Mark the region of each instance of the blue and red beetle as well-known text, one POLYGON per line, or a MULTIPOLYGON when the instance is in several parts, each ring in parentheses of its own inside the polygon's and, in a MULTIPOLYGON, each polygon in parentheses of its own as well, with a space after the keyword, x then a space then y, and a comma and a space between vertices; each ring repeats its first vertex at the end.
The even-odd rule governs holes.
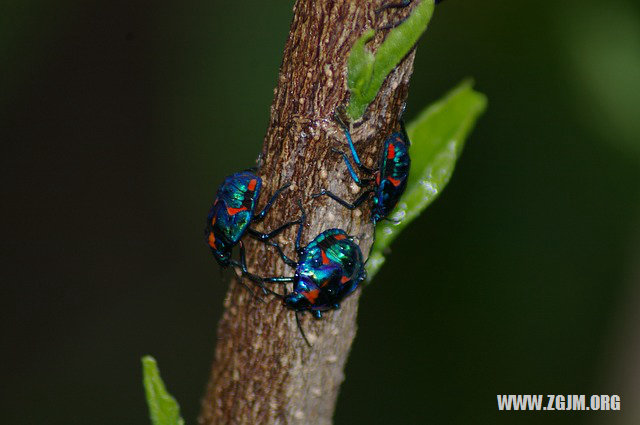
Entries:
POLYGON ((401 120, 401 132, 394 132, 385 140, 378 169, 374 170, 366 167, 362 164, 356 151, 348 128, 337 116, 336 119, 343 128, 349 145, 353 161, 360 170, 369 174, 373 174, 373 178, 359 178, 346 154, 338 150, 334 150, 342 155, 349 172, 356 184, 361 187, 367 187, 370 183, 375 182, 374 186, 366 190, 352 203, 345 200, 328 190, 323 190, 319 193, 311 196, 315 198, 320 196, 327 195, 345 207, 352 210, 359 206, 373 194, 373 203, 371 215, 371 221, 375 224, 382 219, 386 219, 393 209, 406 188, 410 167, 410 160, 409 151, 410 141, 401 120))
POLYGON ((255 210, 263 180, 250 170, 246 170, 227 177, 219 188, 214 202, 207 217, 205 232, 205 239, 215 258, 222 267, 226 267, 230 265, 241 266, 238 262, 231 259, 232 249, 246 233, 260 240, 266 241, 292 225, 299 223, 299 220, 286 223, 269 233, 261 233, 249 227, 252 222, 259 222, 265 217, 274 202, 281 192, 291 185, 286 183, 274 193, 260 213, 255 214, 255 210))
POLYGON ((285 296, 284 301, 285 305, 296 312, 310 311, 317 318, 321 318, 323 311, 339 308, 339 304, 343 298, 352 293, 366 276, 362 253, 358 245, 342 229, 328 229, 319 234, 305 247, 300 251, 298 263, 293 262, 289 259, 285 260, 288 265, 295 268, 295 273, 293 277, 264 279, 265 282, 293 282, 293 292, 285 296))
POLYGON ((244 250, 241 250, 243 272, 251 279, 262 284, 267 283, 293 283, 293 291, 282 296, 285 306, 295 311, 300 330, 307 344, 309 343, 300 325, 297 313, 309 310, 317 320, 322 317, 322 312, 339 308, 341 302, 347 295, 351 294, 366 277, 366 272, 362 253, 359 247, 345 231, 340 229, 328 229, 319 234, 305 247, 300 246, 301 233, 303 228, 305 213, 303 212, 295 243, 295 247, 298 258, 297 262, 286 256, 279 245, 275 243, 267 242, 278 250, 285 263, 296 270, 293 277, 260 277, 247 272, 244 256, 244 250))

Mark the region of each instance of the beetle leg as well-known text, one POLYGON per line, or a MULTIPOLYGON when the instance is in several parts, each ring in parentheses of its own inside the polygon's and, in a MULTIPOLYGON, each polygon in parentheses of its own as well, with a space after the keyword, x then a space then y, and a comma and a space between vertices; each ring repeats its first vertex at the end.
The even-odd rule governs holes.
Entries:
MULTIPOLYGON (((413 1, 411 0, 403 0, 398 3, 393 3, 391 2, 384 5, 375 11, 377 14, 388 9, 394 8, 398 9, 406 7, 413 1)), ((405 22, 409 15, 394 23, 388 24, 377 29, 379 30, 387 30, 395 28, 405 22)))
MULTIPOLYGON (((342 127, 348 142, 349 148, 354 162, 358 167, 360 169, 368 173, 372 173, 375 171, 363 165, 358 155, 352 140, 350 132, 348 127, 340 117, 337 111, 334 114, 334 120, 342 127)), ((356 182, 359 182, 348 159, 346 155, 341 151, 335 149, 331 149, 335 152, 342 154, 350 173, 356 182)))
MULTIPOLYGON (((258 285, 262 290, 265 295, 270 294, 274 295, 280 298, 284 298, 284 295, 278 293, 268 288, 264 285, 265 282, 270 283, 278 282, 287 282, 283 279, 293 279, 291 278, 285 278, 281 277, 277 278, 263 278, 254 274, 249 272, 246 265, 246 255, 244 245, 241 241, 240 244, 240 255, 241 261, 239 264, 236 260, 231 260, 231 264, 237 267, 240 267, 242 271, 241 280, 240 282, 248 289, 248 288, 242 281, 242 277, 245 276, 258 285)), ((260 300, 264 302, 261 298, 260 300)), ((286 295, 286 288, 285 293, 286 295)))
MULTIPOLYGON (((394 8, 399 9, 404 8, 408 6, 412 3, 412 0, 402 0, 396 3, 390 2, 382 6, 374 12, 377 14, 388 9, 394 8)), ((396 22, 378 28, 378 30, 387 30, 392 29, 397 27, 406 21, 406 19, 411 15, 407 15, 407 16, 403 18, 396 22)), ((439 2, 439 0, 436 0, 435 4, 439 2)))
POLYGON ((265 206, 261 212, 253 216, 252 221, 257 222, 263 220, 269 210, 276 199, 281 193, 283 191, 289 187, 292 183, 287 183, 281 187, 274 193, 265 206))
MULTIPOLYGON (((256 294, 248 285, 244 283, 244 274, 240 274, 240 276, 238 276, 238 283, 241 285, 251 294, 252 298, 255 298, 261 302, 266 303, 263 299, 256 294)), ((268 291, 264 286, 259 285, 265 295, 267 295, 268 291)), ((239 266, 239 264, 233 260, 232 260, 231 264, 234 266, 239 266)))
MULTIPOLYGON (((247 276, 253 281, 259 284, 260 287, 264 289, 264 283, 291 283, 294 281, 294 277, 264 277, 258 276, 247 271, 243 245, 241 241, 241 254, 243 273, 247 276)), ((285 262, 290 261, 286 256, 281 250, 278 244, 271 242, 267 242, 267 244, 274 246, 280 249, 280 253, 284 256, 283 260, 286 258, 285 262)))
POLYGON ((248 233, 253 237, 261 241, 266 241, 276 236, 289 227, 293 225, 301 223, 300 219, 294 221, 288 222, 282 225, 276 229, 268 233, 263 233, 258 231, 248 227, 248 233))
POLYGON ((297 268, 297 262, 289 258, 284 252, 279 244, 274 242, 268 241, 270 242, 266 242, 266 244, 276 248, 283 261, 289 266, 293 268, 297 268))
POLYGON ((352 155, 353 160, 356 165, 360 167, 362 164, 356 150, 352 140, 349 128, 339 116, 337 112, 334 112, 334 120, 342 127, 348 142, 349 147, 352 155))
MULTIPOLYGON (((257 300, 261 302, 266 303, 263 299, 258 296, 248 285, 244 283, 244 279, 242 278, 246 275, 241 273, 238 277, 238 283, 241 285, 251 294, 252 298, 256 298, 257 300)), ((265 295, 267 295, 270 291, 262 285, 257 285, 260 287, 265 295)), ((240 264, 234 260, 231 260, 230 264, 236 267, 240 267, 240 264)))
POLYGON ((352 204, 339 197, 332 192, 327 190, 323 189, 320 193, 312 195, 313 198, 317 198, 324 195, 328 196, 346 208, 353 210, 357 208, 361 204, 368 198, 370 194, 375 191, 372 189, 367 190, 360 195, 352 204))
MULTIPOLYGON (((343 159, 352 178, 357 185, 361 187, 365 187, 374 180, 371 178, 362 178, 364 179, 359 178, 354 169, 346 153, 334 148, 330 149, 336 153, 342 155, 343 159)), ((360 164, 359 168, 368 173, 374 173, 375 171, 364 166, 360 164)))
POLYGON ((283 299, 287 293, 286 286, 284 286, 285 295, 280 294, 264 286, 264 283, 276 283, 283 284, 290 283, 294 282, 294 277, 283 277, 285 276, 277 277, 261 277, 250 273, 246 275, 253 281, 259 284, 259 285, 265 292, 276 296, 279 298, 283 299))
MULTIPOLYGON (((409 6, 412 2, 412 0, 402 0, 396 3, 391 2, 384 5, 375 11, 376 15, 377 14, 385 10, 392 8, 397 8, 395 9, 403 8, 409 6)), ((392 29, 402 24, 408 17, 408 16, 395 23, 391 24, 378 28, 380 30, 385 30, 392 29)), ((444 0, 434 0, 436 5, 444 0)))
POLYGON ((290 283, 294 282, 294 277, 269 277, 267 278, 261 278, 262 282, 269 283, 290 283))
POLYGON ((385 4, 379 8, 375 10, 376 14, 388 9, 393 8, 403 8, 408 6, 412 1, 413 0, 402 0, 396 3, 390 2, 385 4))
MULTIPOLYGON (((240 244, 240 262, 232 259, 230 260, 230 264, 234 267, 240 268, 242 272, 239 278, 239 283, 249 290, 252 295, 257 297, 254 293, 243 281, 243 277, 246 276, 260 287, 265 295, 272 291, 265 287, 263 283, 261 282, 261 278, 249 272, 246 263, 246 255, 244 245, 241 241, 240 244)), ((265 301, 258 297, 261 301, 265 301)))

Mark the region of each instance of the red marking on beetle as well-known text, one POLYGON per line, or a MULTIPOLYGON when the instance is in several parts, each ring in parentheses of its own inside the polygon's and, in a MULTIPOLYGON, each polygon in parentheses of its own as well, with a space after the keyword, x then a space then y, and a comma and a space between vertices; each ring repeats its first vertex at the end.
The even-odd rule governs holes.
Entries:
POLYGON ((314 290, 306 292, 302 292, 302 294, 305 298, 309 299, 308 300, 311 304, 315 303, 316 299, 317 299, 319 294, 319 290, 317 289, 314 290))
POLYGON ((240 212, 247 211, 247 208, 243 206, 240 208, 235 208, 227 207, 227 211, 228 215, 232 216, 240 212))
POLYGON ((342 240, 346 239, 346 235, 340 234, 338 234, 333 237, 337 240, 342 240))
POLYGON ((216 249, 215 240, 215 236, 213 232, 210 232, 209 234, 208 241, 209 245, 214 249, 216 249))
POLYGON ((379 185, 380 185, 380 172, 376 172, 375 174, 376 184, 379 185))
POLYGON ((389 143, 389 147, 387 155, 387 159, 393 159, 395 156, 395 145, 391 143, 390 145, 389 143))
POLYGON ((387 177, 387 181, 388 179, 393 185, 393 186, 397 187, 401 184, 401 180, 395 179, 391 177, 387 177))
POLYGON ((343 276, 341 279, 341 283, 343 284, 347 283, 350 279, 347 276, 343 276))
POLYGON ((217 197, 214 201, 213 206, 214 206, 218 203, 218 199, 217 197))
POLYGON ((215 226, 216 221, 217 217, 215 216, 214 216, 211 221, 211 226, 215 226))
POLYGON ((324 250, 321 250, 322 262, 323 265, 326 265, 330 263, 330 261, 327 256, 324 250))
POLYGON ((328 284, 330 280, 328 279, 324 281, 320 284, 320 287, 324 287, 328 284))
POLYGON ((252 179, 249 183, 248 188, 250 191, 254 191, 255 187, 256 187, 257 181, 256 179, 252 179))

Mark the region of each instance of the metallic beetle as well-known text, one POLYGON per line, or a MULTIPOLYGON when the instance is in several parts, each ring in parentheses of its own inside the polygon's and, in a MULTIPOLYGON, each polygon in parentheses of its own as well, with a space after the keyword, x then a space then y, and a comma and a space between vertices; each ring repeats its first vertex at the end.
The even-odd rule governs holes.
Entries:
POLYGON ((359 206, 373 194, 373 202, 371 216, 371 221, 375 224, 379 221, 388 217, 406 188, 410 167, 409 146, 410 142, 403 124, 401 132, 394 132, 385 139, 379 163, 378 169, 374 170, 366 167, 362 164, 353 144, 349 130, 345 124, 338 120, 344 130, 349 146, 353 161, 360 170, 374 176, 370 178, 360 178, 356 173, 348 157, 344 152, 336 151, 341 154, 351 176, 357 185, 361 187, 370 187, 351 203, 341 198, 332 192, 324 189, 320 193, 312 195, 314 198, 325 195, 330 197, 345 207, 352 210, 359 206), (371 188, 370 183, 375 183, 371 188))
POLYGON ((263 220, 274 202, 281 192, 290 186, 286 184, 278 189, 259 213, 255 214, 255 210, 262 184, 262 180, 250 170, 246 170, 227 177, 217 191, 216 197, 207 217, 205 232, 205 240, 219 264, 223 267, 231 265, 239 265, 236 261, 231 259, 232 249, 247 232, 252 236, 260 240, 266 241, 281 232, 288 227, 300 221, 294 221, 286 223, 269 233, 261 233, 249 227, 251 223, 263 220))

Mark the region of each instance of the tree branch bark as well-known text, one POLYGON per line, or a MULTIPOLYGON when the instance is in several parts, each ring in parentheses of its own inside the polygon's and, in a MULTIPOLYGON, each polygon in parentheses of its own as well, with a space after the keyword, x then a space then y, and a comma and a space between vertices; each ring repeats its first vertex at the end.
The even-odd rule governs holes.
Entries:
MULTIPOLYGON (((370 0, 298 0, 294 7, 294 16, 285 48, 269 124, 261 156, 259 173, 264 183, 261 205, 279 187, 288 181, 293 184, 278 200, 260 227, 269 230, 300 215, 296 201, 301 198, 308 215, 303 234, 303 245, 328 228, 340 228, 356 238, 365 256, 370 250, 373 233, 368 202, 353 212, 325 197, 312 199, 310 195, 326 188, 346 199, 355 199, 360 189, 352 183, 341 157, 330 150, 332 146, 348 152, 343 132, 332 119, 334 110, 348 101, 347 78, 347 58, 352 45, 368 28, 380 28, 407 15, 411 8, 389 9, 383 13, 374 12, 384 3, 370 0)), ((226 296, 223 315, 218 328, 218 341, 211 373, 199 420, 200 425, 237 424, 331 424, 339 387, 344 378, 343 370, 356 332, 357 307, 361 288, 345 299, 340 310, 326 312, 320 321, 307 314, 300 315, 301 323, 313 347, 307 347, 297 328, 294 313, 274 297, 268 297, 265 303, 258 301, 233 278, 226 296)), ((407 94, 415 50, 412 51, 389 76, 364 117, 353 125, 352 137, 365 165, 375 168, 383 139, 396 128, 407 94)), ((273 249, 246 237, 248 269, 262 276, 292 276, 294 271, 284 265, 273 249)), ((295 226, 277 239, 290 257, 296 258, 293 248, 295 226)), ((379 31, 370 46, 375 49, 388 31, 379 31)))

